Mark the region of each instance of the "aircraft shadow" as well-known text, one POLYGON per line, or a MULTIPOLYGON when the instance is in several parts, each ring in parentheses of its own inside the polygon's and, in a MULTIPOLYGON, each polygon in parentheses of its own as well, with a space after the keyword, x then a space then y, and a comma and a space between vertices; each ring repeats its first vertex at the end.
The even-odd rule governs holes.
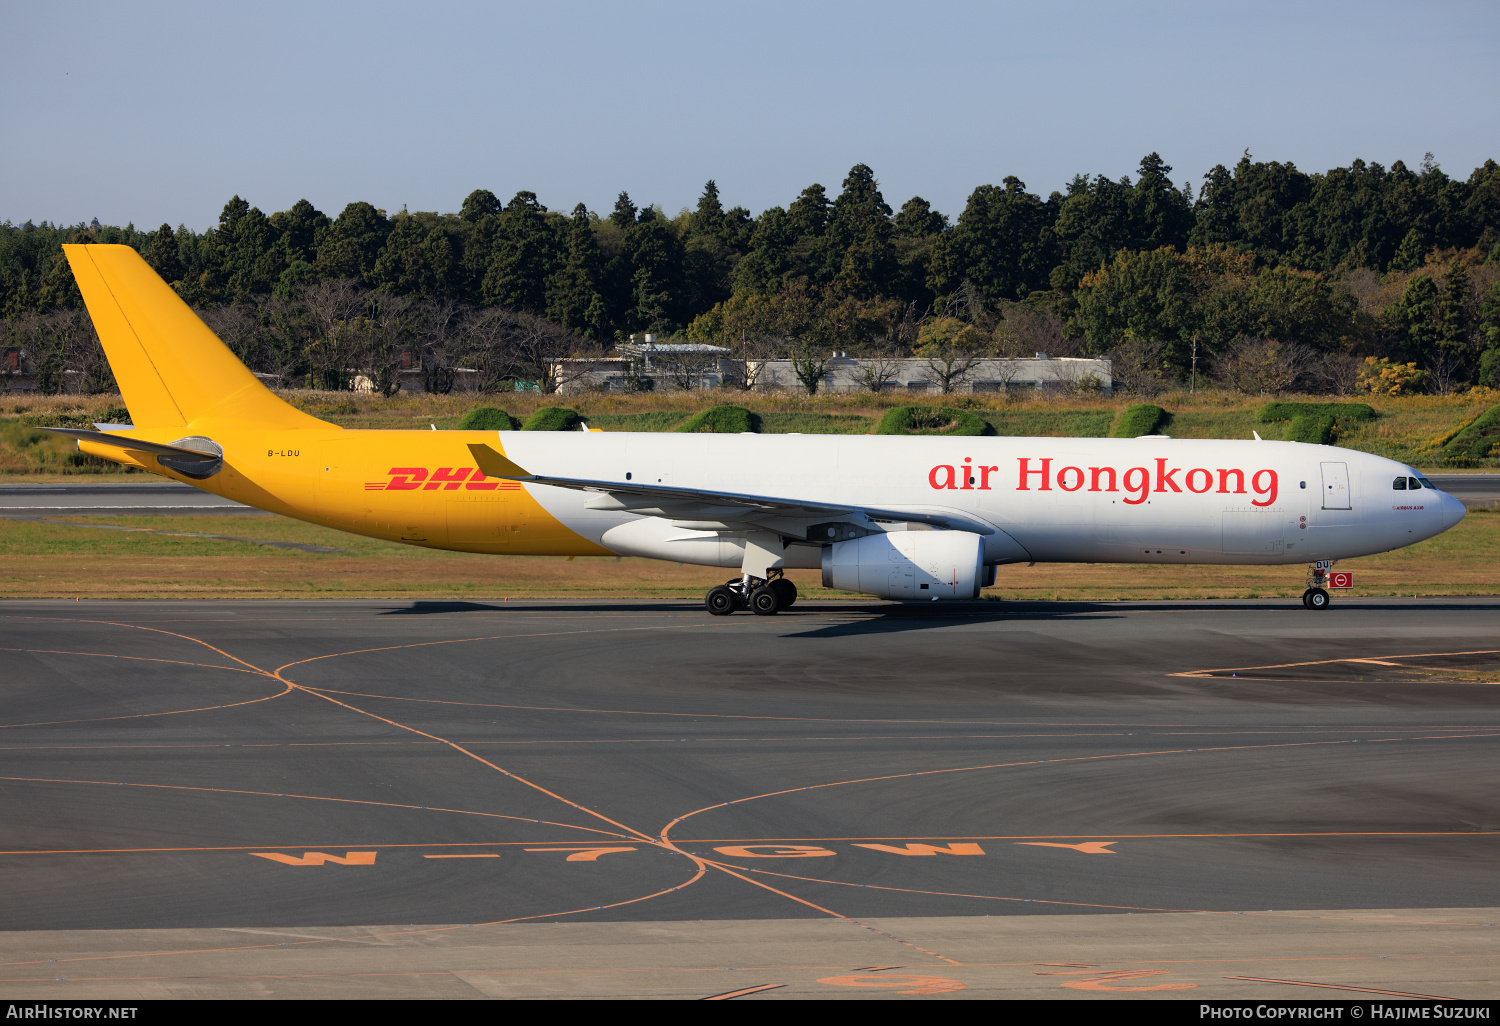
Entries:
MULTIPOLYGON (((1101 602, 1077 601, 991 601, 926 603, 816 602, 803 605, 782 615, 783 620, 812 615, 862 613, 861 619, 805 631, 790 630, 785 637, 818 638, 930 629, 959 623, 1070 619, 1110 619, 1140 611, 1294 611, 1301 605, 1296 598, 1256 600, 1175 601, 1171 600, 1101 602)), ((568 602, 527 600, 498 603, 457 600, 419 600, 384 610, 378 615, 411 616, 482 612, 616 613, 621 611, 683 613, 703 610, 700 603, 689 600, 568 602)), ((1500 611, 1500 598, 1406 599, 1389 597, 1352 602, 1337 600, 1325 612, 1355 613, 1361 610, 1389 611, 1415 608, 1460 611, 1500 611)))
POLYGON ((623 610, 661 612, 681 612, 702 609, 702 603, 666 600, 654 602, 541 602, 533 600, 488 603, 465 601, 418 600, 401 607, 384 610, 378 615, 426 615, 473 612, 619 612, 623 610))
POLYGON ((1023 620, 1085 620, 1118 618, 1119 610, 1095 603, 1078 602, 1060 603, 1006 603, 977 601, 961 603, 923 604, 912 603, 829 605, 819 604, 816 613, 856 613, 867 614, 859 619, 803 631, 792 631, 781 635, 786 638, 811 639, 899 633, 966 624, 1023 620))

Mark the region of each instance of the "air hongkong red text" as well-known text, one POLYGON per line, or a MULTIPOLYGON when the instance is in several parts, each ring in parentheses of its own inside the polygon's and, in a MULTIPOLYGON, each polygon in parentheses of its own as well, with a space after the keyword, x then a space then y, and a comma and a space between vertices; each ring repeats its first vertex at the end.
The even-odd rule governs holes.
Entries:
MULTIPOLYGON (((1247 471, 1235 468, 1171 467, 1167 458, 1155 458, 1155 469, 1142 466, 1129 468, 1064 466, 1053 470, 1054 458, 1017 458, 1018 491, 1123 492, 1125 504, 1144 504, 1152 493, 1247 494, 1247 471)), ((975 466, 969 457, 960 468, 943 464, 932 468, 928 476, 931 487, 940 490, 992 490, 991 475, 999 472, 999 466, 975 466)), ((1250 489, 1260 498, 1251 500, 1252 505, 1262 507, 1273 505, 1278 497, 1279 484, 1277 471, 1262 468, 1249 476, 1250 489)))

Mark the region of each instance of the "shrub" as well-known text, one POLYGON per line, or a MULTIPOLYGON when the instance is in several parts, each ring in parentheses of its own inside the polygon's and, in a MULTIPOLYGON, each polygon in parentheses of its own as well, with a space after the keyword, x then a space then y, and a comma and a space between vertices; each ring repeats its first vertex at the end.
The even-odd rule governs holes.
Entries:
POLYGON ((1399 363, 1386 358, 1366 357, 1358 379, 1360 385, 1373 393, 1383 393, 1393 396, 1410 394, 1423 390, 1431 375, 1426 371, 1418 368, 1415 362, 1399 363))
POLYGON ((938 435, 975 436, 996 434, 993 427, 972 412, 942 407, 912 406, 891 408, 882 418, 875 433, 897 435, 938 435))
POLYGON ((1479 371, 1479 385, 1491 388, 1500 388, 1500 348, 1491 348, 1484 351, 1480 358, 1479 371))
POLYGON ((567 431, 579 429, 581 418, 575 410, 559 407, 543 407, 532 414, 520 428, 524 431, 567 431))
POLYGON ((458 425, 458 430, 509 431, 517 430, 520 426, 516 420, 504 410, 491 407, 476 407, 468 412, 458 425))
POLYGON ((704 410, 675 430, 679 432, 694 433, 732 433, 759 432, 761 428, 761 417, 746 408, 732 405, 719 405, 704 410))
POLYGON ((1130 406, 1121 413, 1112 433, 1113 438, 1132 438, 1159 434, 1171 420, 1172 415, 1162 407, 1154 404, 1143 403, 1130 406))
POLYGON ((1336 422, 1333 416, 1323 413, 1300 413, 1292 418, 1284 440, 1322 445, 1332 444, 1336 437, 1336 422))
POLYGON ((1367 421, 1375 418, 1377 412, 1365 403, 1339 402, 1314 403, 1304 402, 1271 402, 1261 409, 1258 418, 1259 422, 1293 421, 1303 416, 1329 417, 1344 421, 1367 421))
POLYGON ((1444 448, 1445 458, 1450 461, 1485 459, 1500 443, 1500 406, 1491 408, 1456 434, 1444 448))

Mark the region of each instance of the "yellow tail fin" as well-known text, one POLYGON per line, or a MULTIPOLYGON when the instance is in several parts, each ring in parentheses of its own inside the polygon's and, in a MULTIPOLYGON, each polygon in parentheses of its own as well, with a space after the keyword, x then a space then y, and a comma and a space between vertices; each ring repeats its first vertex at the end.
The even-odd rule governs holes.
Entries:
POLYGON ((280 429, 335 427, 292 407, 267 389, 133 249, 127 246, 70 244, 63 247, 135 426, 145 428, 207 427, 209 423, 224 422, 280 429))

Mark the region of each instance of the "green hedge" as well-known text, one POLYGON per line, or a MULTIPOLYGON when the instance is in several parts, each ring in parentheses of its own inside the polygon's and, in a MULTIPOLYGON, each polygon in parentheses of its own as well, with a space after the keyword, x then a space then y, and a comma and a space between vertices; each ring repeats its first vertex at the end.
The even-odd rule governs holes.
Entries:
POLYGON ((497 408, 489 407, 476 407, 468 412, 458 425, 458 430, 509 431, 514 431, 520 427, 519 422, 505 411, 497 408))
POLYGON ((1494 452, 1500 444, 1500 406, 1491 408, 1459 432, 1444 448, 1445 457, 1449 460, 1475 460, 1482 459, 1494 452))
POLYGON ((532 414, 520 428, 524 431, 564 431, 579 430, 581 419, 578 413, 571 409, 559 407, 543 407, 532 414))
POLYGON ((874 433, 890 435, 938 435, 971 436, 992 435, 996 432, 988 423, 970 411, 940 407, 918 406, 906 406, 891 408, 882 418, 874 433))
POLYGON ((1162 407, 1154 404, 1135 404, 1122 411, 1112 433, 1113 438, 1132 438, 1160 434, 1171 420, 1173 416, 1162 407))
POLYGON ((1269 423, 1279 421, 1292 421, 1301 416, 1324 416, 1346 421, 1367 421, 1376 418, 1376 411, 1367 404, 1347 402, 1314 403, 1298 402, 1272 402, 1262 408, 1258 418, 1260 423, 1269 423))
POLYGON ((1327 414, 1311 413, 1304 413, 1293 417, 1285 435, 1285 440, 1321 445, 1331 444, 1336 440, 1337 430, 1335 417, 1327 414))
POLYGON ((755 413, 745 408, 732 405, 718 405, 700 412, 675 430, 679 432, 696 433, 742 433, 751 432, 758 433, 761 429, 761 418, 755 413))

